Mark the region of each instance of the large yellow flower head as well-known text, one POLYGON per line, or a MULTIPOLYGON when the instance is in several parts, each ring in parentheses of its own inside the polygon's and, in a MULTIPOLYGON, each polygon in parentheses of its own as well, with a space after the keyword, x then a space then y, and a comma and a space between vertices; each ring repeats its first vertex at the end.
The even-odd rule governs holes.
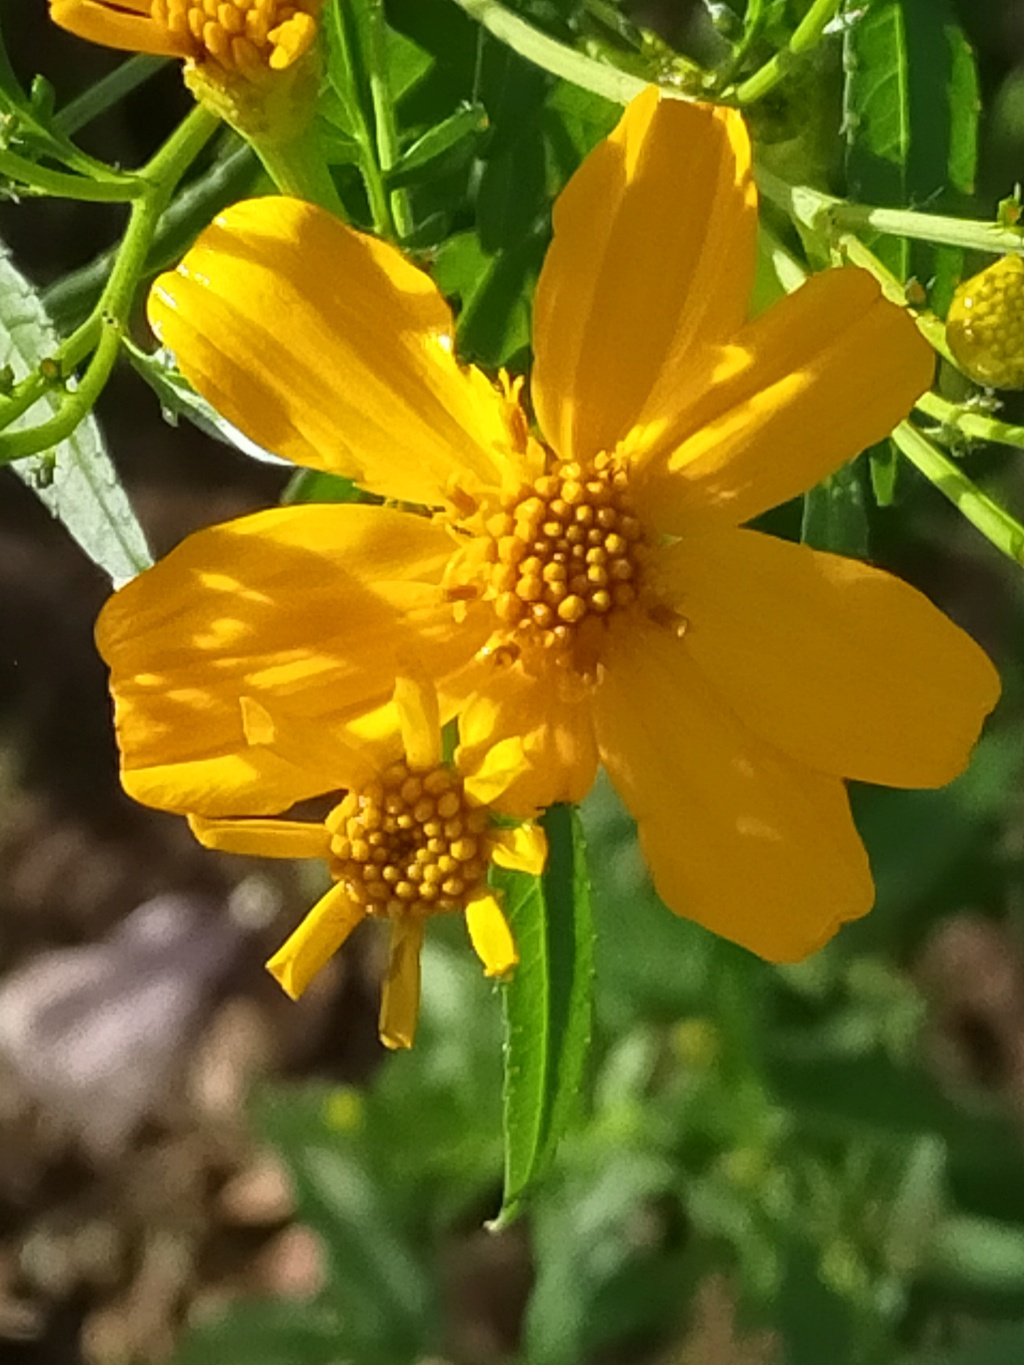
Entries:
POLYGON ((206 847, 244 855, 326 859, 333 884, 266 966, 289 995, 296 999, 364 918, 388 921, 391 929, 390 960, 382 997, 379 1036, 389 1048, 413 1046, 420 991, 419 956, 427 919, 438 913, 464 912, 471 941, 489 977, 506 977, 519 960, 499 897, 486 883, 491 864, 539 875, 548 849, 542 829, 528 822, 513 828, 496 823, 489 805, 526 765, 521 742, 498 744, 474 769, 444 762, 436 692, 412 676, 397 681, 394 698, 402 744, 402 756, 384 764, 323 727, 307 736, 278 728, 272 714, 249 697, 241 704, 250 743, 301 767, 312 750, 331 765, 344 796, 322 822, 284 819, 190 817, 191 830, 206 847))
POLYGON ((266 72, 286 70, 310 49, 316 37, 317 14, 324 0, 50 0, 50 14, 56 23, 83 38, 115 48, 188 59, 199 66, 211 62, 224 71, 255 78, 266 72))
POLYGON ((637 99, 562 192, 534 306, 533 426, 516 390, 456 361, 452 315, 430 279, 394 250, 293 199, 245 201, 222 215, 151 295, 151 320, 195 386, 253 439, 300 464, 341 473, 404 507, 314 506, 275 510, 199 533, 118 594, 104 611, 97 638, 111 668, 126 788, 142 802, 207 815, 271 814, 334 784, 312 747, 303 768, 248 742, 240 698, 259 700, 281 728, 347 724, 367 737, 393 730, 392 681, 408 657, 438 682, 443 716, 460 713, 463 761, 471 766, 495 744, 518 738, 529 761, 497 803, 512 815, 584 797, 602 761, 634 816, 658 890, 671 907, 773 960, 796 960, 871 906, 874 888, 842 779, 910 786, 942 785, 960 771, 999 687, 987 657, 914 589, 869 566, 743 529, 744 522, 807 489, 892 428, 931 381, 932 355, 910 319, 859 269, 829 269, 755 319, 747 318, 756 254, 757 208, 747 133, 738 112, 660 98, 653 88, 637 99))

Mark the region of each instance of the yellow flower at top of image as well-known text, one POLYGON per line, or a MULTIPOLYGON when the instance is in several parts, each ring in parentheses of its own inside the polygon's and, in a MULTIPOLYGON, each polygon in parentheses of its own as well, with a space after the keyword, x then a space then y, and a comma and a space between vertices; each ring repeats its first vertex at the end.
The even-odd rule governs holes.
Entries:
POLYGON ((488 752, 474 768, 443 762, 437 697, 432 687, 410 676, 396 682, 394 697, 403 755, 383 764, 322 726, 308 736, 279 732, 272 714, 252 699, 243 699, 244 720, 253 746, 275 750, 301 767, 310 751, 332 764, 336 782, 346 792, 322 822, 292 819, 212 819, 192 815, 189 825, 201 843, 216 850, 252 856, 326 859, 333 885, 266 965, 287 993, 296 999, 364 918, 382 919, 390 924, 390 956, 382 996, 379 1036, 392 1049, 413 1046, 420 993, 420 951, 427 918, 438 913, 464 912, 471 942, 489 977, 505 978, 518 963, 518 954, 502 909, 500 894, 486 884, 491 864, 540 875, 548 851, 542 828, 527 821, 513 828, 496 823, 489 807, 526 763, 520 741, 507 741, 488 752))
POLYGON ((50 15, 58 25, 87 40, 119 49, 189 59, 198 66, 212 61, 225 71, 251 77, 291 67, 311 48, 317 33, 317 14, 324 0, 50 0, 50 15))
POLYGON ((196 533, 111 600, 100 618, 97 640, 110 668, 125 788, 143 803, 208 816, 271 815, 334 784, 311 741, 300 766, 249 742, 241 699, 257 700, 298 737, 340 725, 370 741, 395 731, 392 682, 407 657, 437 683, 443 720, 458 713, 464 763, 516 738, 529 762, 495 804, 512 816, 583 798, 602 762, 633 816, 656 887, 669 907, 772 960, 798 960, 873 903, 872 875, 849 809, 844 778, 916 788, 942 785, 962 770, 1000 685, 987 656, 915 589, 867 564, 785 541, 743 525, 806 490, 889 432, 931 382, 934 358, 908 313, 885 300, 869 274, 854 268, 829 269, 751 320, 758 215, 748 134, 739 112, 660 97, 653 87, 637 98, 571 179, 554 206, 554 234, 535 293, 530 391, 457 360, 452 313, 430 278, 393 248, 288 197, 242 202, 222 214, 150 295, 152 325, 197 389, 256 442, 296 463, 349 476, 386 505, 304 505, 269 511, 196 533))

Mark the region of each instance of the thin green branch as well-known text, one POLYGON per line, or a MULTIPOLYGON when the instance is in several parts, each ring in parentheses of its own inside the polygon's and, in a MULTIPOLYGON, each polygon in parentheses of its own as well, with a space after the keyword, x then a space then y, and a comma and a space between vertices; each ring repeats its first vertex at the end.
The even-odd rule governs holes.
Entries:
MULTIPOLYGON (((384 15, 380 0, 367 0, 368 31, 366 37, 368 49, 368 72, 376 138, 376 159, 384 184, 400 157, 400 148, 388 73, 389 67, 385 43, 384 15)), ((401 187, 391 190, 389 202, 390 212, 399 241, 411 236, 414 226, 406 191, 401 187)))
POLYGON ((6 401, 0 403, 0 427, 6 428, 65 377, 91 350, 93 354, 78 386, 63 395, 56 412, 40 425, 0 435, 0 465, 39 453, 68 437, 99 397, 115 361, 136 288, 160 218, 180 178, 219 125, 217 118, 198 105, 137 176, 145 192, 133 202, 129 223, 108 280, 93 313, 38 371, 26 378, 6 401))
POLYGON ((0 149, 0 174, 14 183, 17 192, 25 194, 39 194, 87 202, 130 202, 147 192, 141 181, 125 176, 115 181, 99 181, 83 175, 74 175, 55 170, 24 158, 13 152, 0 149))
MULTIPOLYGON (((599 62, 554 39, 540 31, 495 0, 454 0, 466 13, 500 41, 534 64, 569 82, 618 104, 626 105, 651 83, 605 63, 599 62)), ((661 86, 662 93, 669 97, 688 98, 679 89, 661 86)))
POLYGON ((736 101, 741 105, 751 104, 772 91, 783 80, 795 61, 815 47, 821 40, 825 29, 838 12, 842 0, 815 0, 792 35, 786 47, 777 52, 757 71, 740 85, 734 93, 736 101))
POLYGON ((158 70, 167 64, 170 59, 146 54, 135 54, 58 111, 53 120, 54 127, 64 134, 71 136, 146 81, 158 70))
POLYGON ((894 430, 893 439, 900 450, 991 544, 1016 563, 1024 565, 1024 525, 997 504, 966 475, 961 467, 909 422, 905 420, 894 430))
POLYGON ((919 399, 916 405, 919 410, 961 436, 969 440, 979 440, 1024 449, 1024 426, 1004 422, 951 401, 929 391, 919 399))

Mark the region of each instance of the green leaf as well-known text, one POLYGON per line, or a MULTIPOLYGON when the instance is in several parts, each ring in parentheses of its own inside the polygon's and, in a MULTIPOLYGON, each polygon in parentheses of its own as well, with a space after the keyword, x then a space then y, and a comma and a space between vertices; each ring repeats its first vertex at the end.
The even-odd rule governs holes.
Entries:
MULTIPOLYGON (((12 463, 11 468, 35 493, 93 561, 106 571, 117 587, 153 563, 148 545, 106 450, 101 431, 92 414, 55 451, 12 463)), ((38 295, 13 265, 0 242, 0 369, 9 365, 16 381, 36 370, 57 348, 58 341, 38 295)), ((54 414, 60 400, 53 394, 43 397, 14 424, 13 428, 36 426, 54 414)))
POLYGON ((863 477, 859 460, 843 467, 806 493, 804 497, 801 540, 812 547, 858 558, 866 558, 869 551, 869 528, 866 514, 863 477))
POLYGON ((173 1358, 171 1365, 222 1365, 229 1360, 235 1365, 335 1365, 339 1358, 343 1320, 342 1315, 330 1305, 268 1300, 243 1300, 218 1318, 195 1328, 187 1334, 173 1358))
POLYGON ((464 164, 477 153, 488 131, 489 123, 486 111, 480 104, 470 104, 462 108, 432 128, 410 146, 386 177, 391 188, 414 183, 435 174, 443 174, 464 164))
POLYGON ((543 1176, 572 1117, 581 1090, 591 1031, 593 942, 589 884, 582 828, 574 808, 557 804, 542 818, 549 842, 548 866, 540 879, 520 874, 499 874, 496 880, 505 892, 507 912, 521 961, 504 992, 506 1032, 504 1129, 506 1150, 503 1204, 495 1227, 502 1227, 515 1217, 524 1194, 543 1176))

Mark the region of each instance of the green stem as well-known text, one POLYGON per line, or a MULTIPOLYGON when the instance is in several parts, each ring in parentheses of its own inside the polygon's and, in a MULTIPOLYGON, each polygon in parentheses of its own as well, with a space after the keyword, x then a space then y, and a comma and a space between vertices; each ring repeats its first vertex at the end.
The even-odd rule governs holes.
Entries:
POLYGON ((145 193, 133 203, 129 223, 108 280, 93 313, 51 359, 52 379, 40 370, 23 381, 14 395, 0 406, 0 427, 8 426, 92 350, 91 360, 76 390, 64 395, 55 414, 38 426, 0 435, 0 464, 37 454, 67 437, 97 401, 116 359, 122 334, 126 326, 134 292, 160 218, 180 178, 218 127, 218 119, 198 105, 137 176, 145 186, 145 193))
POLYGON ((74 175, 52 169, 21 157, 15 153, 0 149, 0 174, 15 182, 22 192, 39 192, 51 196, 87 202, 129 202, 145 193, 145 186, 137 180, 126 176, 114 181, 99 181, 80 175, 74 175))
MULTIPOLYGON (((652 83, 606 64, 592 59, 543 33, 494 0, 454 0, 464 11, 495 37, 529 61, 553 74, 616 103, 626 105, 652 83)), ((680 90, 661 85, 662 94, 669 97, 688 98, 680 90)))
POLYGON ((138 53, 121 64, 60 110, 52 121, 56 129, 69 136, 85 126, 147 80, 157 71, 168 63, 168 58, 138 53))
MULTIPOLYGON (((382 179, 386 185, 388 174, 399 161, 400 149, 388 71, 383 11, 380 0, 371 0, 367 7, 369 24, 368 45, 370 92, 375 124, 377 161, 382 179)), ((389 192, 389 210, 399 240, 405 240, 413 234, 414 224, 406 191, 400 187, 389 192)))
POLYGON ((750 104, 762 98, 777 86, 784 78, 792 65, 793 61, 812 49, 821 41, 824 30, 839 10, 841 0, 815 0, 792 35, 787 46, 778 52, 756 72, 739 86, 735 92, 735 99, 740 105, 750 104))
POLYGON ((981 440, 1017 448, 1024 449, 1024 426, 1007 423, 971 410, 929 391, 915 403, 918 409, 969 440, 981 440))
POLYGON ((893 431, 893 438, 899 449, 938 490, 954 504, 964 517, 1002 553, 1018 564, 1024 564, 1024 526, 984 493, 949 456, 908 422, 904 421, 893 431))
POLYGON ((299 135, 287 141, 264 141, 250 136, 249 141, 271 179, 280 193, 302 199, 319 205, 340 218, 346 217, 337 189, 321 150, 318 136, 312 119, 299 135))
MULTIPOLYGON (((868 271, 878 280, 886 297, 901 307, 908 307, 906 288, 860 240, 851 234, 844 234, 838 238, 837 246, 844 258, 868 271)), ((914 320, 920 332, 938 353, 953 366, 958 368, 946 341, 944 322, 932 312, 913 312, 914 320)))
POLYGON ((762 194, 805 228, 826 237, 845 230, 877 232, 995 254, 1024 254, 1024 231, 996 223, 925 214, 903 209, 889 209, 850 203, 804 185, 791 185, 760 165, 754 173, 762 194))

